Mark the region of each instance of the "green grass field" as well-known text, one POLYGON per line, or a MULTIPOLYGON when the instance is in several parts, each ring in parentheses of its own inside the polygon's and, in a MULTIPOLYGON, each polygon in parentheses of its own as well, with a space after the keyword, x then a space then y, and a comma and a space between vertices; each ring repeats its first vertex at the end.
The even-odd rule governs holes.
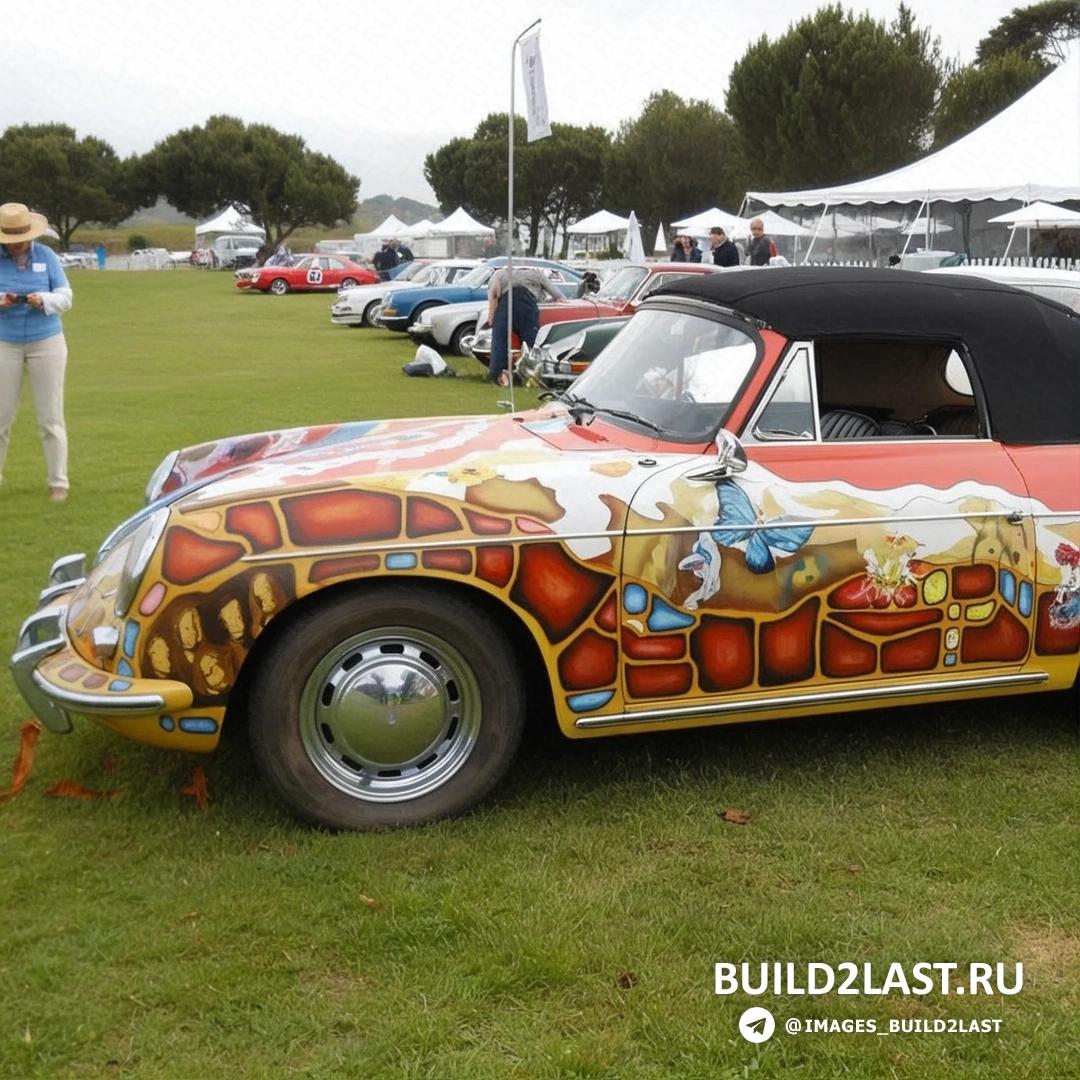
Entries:
MULTIPOLYGON (((296 823, 259 782, 240 732, 206 760, 139 747, 84 721, 68 737, 43 733, 26 789, 0 807, 0 1078, 64 1078, 711 1078, 761 1077, 1058 1078, 1080 1075, 1080 798, 1076 696, 1035 696, 572 744, 548 730, 532 731, 507 779, 478 812, 462 820, 388 834, 331 836, 296 823), (1024 963, 1024 988, 1016 996, 716 996, 715 962, 872 963, 878 986, 891 963, 951 962, 1024 963), (997 1033, 785 1033, 788 1020, 912 1020, 1000 1018, 997 1033), (737 1019, 748 1005, 765 1005, 777 1016, 777 1034, 759 1046, 740 1038, 737 1019), (46 798, 44 790, 62 778, 122 793, 97 801, 46 798), (212 799, 204 810, 180 792, 201 763, 212 799), (725 822, 726 809, 747 811, 748 825, 725 822)), ((452 361, 465 378, 413 380, 399 373, 414 351, 402 336, 330 326, 327 297, 241 295, 225 273, 74 274, 75 308, 66 318, 72 494, 66 505, 50 504, 29 396, 23 399, 0 489, 0 638, 10 646, 56 555, 95 548, 109 530, 139 506, 147 475, 169 449, 228 433, 365 417, 495 411, 497 396, 475 361, 452 361)), ((0 790, 28 714, 6 671, 0 678, 0 790)))

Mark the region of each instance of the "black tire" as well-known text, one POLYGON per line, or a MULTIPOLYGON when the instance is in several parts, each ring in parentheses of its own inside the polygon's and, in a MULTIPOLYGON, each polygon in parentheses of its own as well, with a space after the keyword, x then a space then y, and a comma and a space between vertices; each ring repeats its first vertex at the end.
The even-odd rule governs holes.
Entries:
POLYGON ((382 300, 373 300, 366 305, 362 314, 362 323, 365 327, 369 327, 373 328, 377 326, 376 317, 378 312, 381 308, 382 304, 382 300))
POLYGON ((429 587, 395 582, 369 591, 344 591, 296 615, 273 641, 255 673, 248 714, 254 759, 273 788, 300 816, 333 829, 374 830, 417 824, 463 813, 488 793, 510 765, 522 734, 526 705, 514 652, 485 611, 465 599, 444 597, 429 587))
POLYGON ((413 310, 409 324, 410 326, 418 321, 425 311, 437 306, 443 306, 436 302, 421 303, 413 310))
POLYGON ((277 296, 282 296, 287 294, 290 290, 289 284, 285 279, 279 278, 274 278, 269 285, 269 292, 277 296))
POLYGON ((453 332, 450 338, 449 347, 452 353, 459 356, 466 356, 471 355, 464 350, 463 343, 463 338, 475 335, 478 323, 474 322, 467 322, 457 327, 453 332))
POLYGON ((357 286, 358 284, 357 280, 348 276, 341 283, 339 287, 343 289, 346 288, 351 288, 357 286))

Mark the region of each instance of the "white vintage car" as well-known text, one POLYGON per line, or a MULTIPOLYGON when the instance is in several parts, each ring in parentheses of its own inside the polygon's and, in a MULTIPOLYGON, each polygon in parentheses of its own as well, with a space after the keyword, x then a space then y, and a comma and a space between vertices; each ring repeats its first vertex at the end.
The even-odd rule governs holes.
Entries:
POLYGON ((471 356, 470 347, 478 325, 486 320, 488 301, 484 299, 437 306, 425 310, 409 327, 407 332, 412 340, 418 344, 426 344, 462 356, 471 356))
POLYGON ((1080 271, 1042 267, 1002 265, 982 265, 966 264, 959 266, 931 270, 927 273, 983 277, 1059 302, 1075 311, 1080 311, 1080 271))
POLYGON ((393 279, 375 284, 363 285, 341 290, 331 308, 331 322, 337 325, 374 327, 385 295, 392 290, 397 291, 412 287, 443 285, 452 283, 479 264, 477 259, 454 258, 439 260, 415 260, 400 271, 393 279))

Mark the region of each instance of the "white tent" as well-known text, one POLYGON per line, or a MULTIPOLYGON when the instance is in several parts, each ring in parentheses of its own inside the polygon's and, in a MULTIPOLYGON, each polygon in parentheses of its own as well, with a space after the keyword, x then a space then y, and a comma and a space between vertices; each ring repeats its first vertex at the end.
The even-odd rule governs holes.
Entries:
POLYGON ((494 229, 478 222, 467 213, 463 207, 458 207, 449 217, 431 226, 429 235, 447 237, 479 237, 494 236, 494 229))
POLYGON ((1080 212, 1039 200, 1019 209, 987 219, 990 224, 1008 224, 1014 227, 1041 229, 1048 228, 1080 228, 1080 212))
POLYGON ((247 221, 242 213, 235 206, 229 206, 214 218, 207 222, 196 226, 195 233, 197 237, 215 234, 236 234, 265 236, 265 230, 247 221))
POLYGON ((796 191, 748 191, 748 197, 770 206, 818 205, 979 200, 1080 200, 1080 50, 1075 50, 1072 56, 1019 99, 973 131, 932 154, 886 174, 842 185, 796 191))
POLYGON ((435 224, 427 218, 406 227, 405 235, 416 239, 428 237, 435 224))
POLYGON ((409 227, 395 215, 391 213, 381 224, 369 233, 361 235, 383 239, 388 239, 402 237, 410 234, 409 227))
POLYGON ((567 233, 574 235, 601 235, 616 232, 625 232, 629 224, 629 219, 615 214, 604 209, 601 209, 593 214, 576 222, 567 228, 567 233))
POLYGON ((682 232, 697 236, 705 236, 713 226, 721 226, 729 237, 744 237, 749 235, 749 219, 741 218, 717 207, 713 207, 685 219, 673 222, 673 226, 682 232))
POLYGON ((805 237, 811 234, 811 230, 770 210, 754 216, 760 218, 763 224, 765 233, 771 236, 805 237))

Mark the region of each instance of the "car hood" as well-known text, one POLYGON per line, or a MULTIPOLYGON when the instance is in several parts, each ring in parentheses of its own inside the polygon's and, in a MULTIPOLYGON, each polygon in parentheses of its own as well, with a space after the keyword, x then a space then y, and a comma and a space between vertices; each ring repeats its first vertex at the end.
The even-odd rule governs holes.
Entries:
MULTIPOLYGON (((416 287, 406 292, 402 289, 402 303, 398 308, 406 307, 410 310, 418 304, 432 300, 444 303, 453 303, 486 297, 486 287, 473 288, 454 285, 434 286, 416 287)), ((397 304, 399 289, 393 286, 387 297, 387 303, 397 304)))
POLYGON ((289 487, 365 483, 375 478, 446 475, 446 470, 462 467, 495 468, 500 461, 538 461, 570 450, 597 451, 622 449, 622 445, 572 423, 565 410, 553 406, 541 411, 514 415, 457 416, 348 423, 297 428, 253 434, 207 442, 178 451, 161 493, 174 499, 189 490, 198 500, 214 500, 289 487))

